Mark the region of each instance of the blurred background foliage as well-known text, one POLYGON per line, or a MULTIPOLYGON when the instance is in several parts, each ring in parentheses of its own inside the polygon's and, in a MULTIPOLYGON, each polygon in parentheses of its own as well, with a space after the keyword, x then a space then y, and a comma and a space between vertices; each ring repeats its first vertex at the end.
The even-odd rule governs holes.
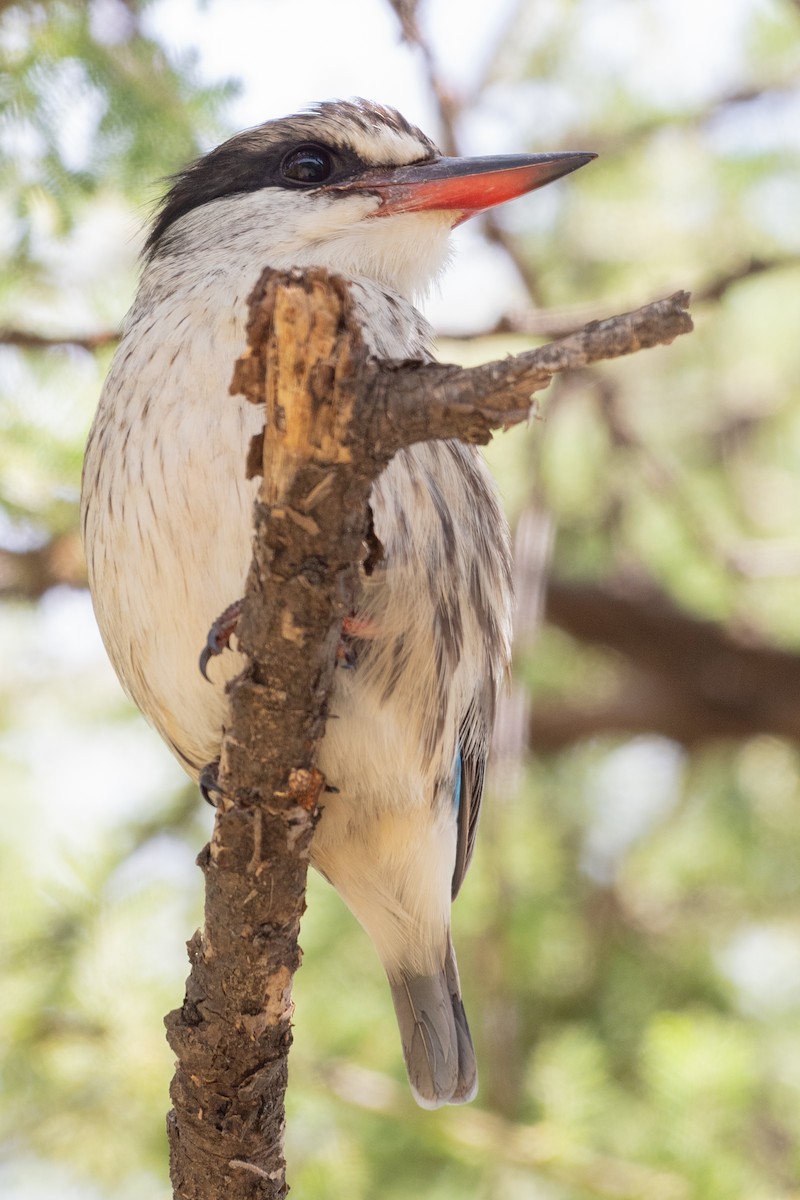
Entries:
MULTIPOLYGON (((379 7, 419 84, 419 118, 448 151, 595 148, 602 158, 574 179, 502 212, 467 234, 455 284, 432 307, 444 357, 469 363, 506 353, 682 287, 693 290, 697 332, 672 346, 559 381, 541 401, 541 420, 496 440, 488 452, 516 529, 519 606, 514 684, 501 709, 494 769, 474 866, 455 913, 459 960, 481 1068, 480 1099, 468 1109, 422 1114, 408 1096, 387 988, 365 939, 326 884, 310 879, 291 1068, 288 1135, 290 1179, 298 1196, 508 1200, 800 1198, 800 5, 789 0, 523 0, 505 5, 468 80, 447 67, 463 10, 436 0, 353 0, 342 8, 340 45, 310 38, 306 0, 293 15, 297 54, 344 54, 379 7), (496 277, 491 311, 470 308, 496 277)), ((159 35, 158 13, 176 0, 0 3, 0 254, 0 783, 6 811, 0 831, 0 1067, 0 1193, 15 1200, 137 1200, 168 1196, 164 1118, 171 1067, 161 1017, 182 999, 186 940, 200 920, 200 877, 192 862, 209 831, 211 816, 117 689, 94 630, 76 531, 81 449, 120 321, 133 294, 140 229, 164 176, 232 130, 237 80, 210 79, 196 55, 159 35)), ((262 38, 267 71, 271 24, 287 5, 264 0, 229 37, 262 38)), ((222 6, 214 1, 196 9, 196 30, 222 6)))

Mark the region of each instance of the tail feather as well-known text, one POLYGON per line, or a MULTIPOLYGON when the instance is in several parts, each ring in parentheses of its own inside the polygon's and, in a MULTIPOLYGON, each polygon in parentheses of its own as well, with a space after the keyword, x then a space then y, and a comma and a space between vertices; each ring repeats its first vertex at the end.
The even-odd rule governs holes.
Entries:
POLYGON ((460 993, 460 985, 452 944, 449 940, 444 967, 438 974, 411 976, 403 973, 397 981, 389 980, 400 1031, 407 1071, 414 1098, 421 1107, 431 1109, 447 1103, 464 1103, 474 1098, 477 1090, 477 1070, 473 1046, 460 993))
POLYGON ((458 1078, 456 1088, 450 1098, 449 1103, 467 1103, 476 1097, 478 1085, 477 1066, 473 1044, 461 995, 460 980, 452 940, 449 936, 444 970, 449 994, 451 999, 458 1046, 458 1078))

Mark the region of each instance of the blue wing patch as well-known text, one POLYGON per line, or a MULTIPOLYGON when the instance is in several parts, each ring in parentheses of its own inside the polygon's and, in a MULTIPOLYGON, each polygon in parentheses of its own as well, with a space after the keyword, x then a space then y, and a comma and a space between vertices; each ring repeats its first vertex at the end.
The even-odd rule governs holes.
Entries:
POLYGON ((456 814, 460 813, 462 793, 462 786, 463 766, 462 755, 460 746, 457 746, 454 764, 454 788, 453 797, 456 814))

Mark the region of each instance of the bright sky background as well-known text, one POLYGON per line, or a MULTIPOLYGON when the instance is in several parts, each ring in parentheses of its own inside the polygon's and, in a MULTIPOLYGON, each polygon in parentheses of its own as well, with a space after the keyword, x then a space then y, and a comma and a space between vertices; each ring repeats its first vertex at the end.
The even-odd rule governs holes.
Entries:
MULTIPOLYGON (((196 48, 206 78, 237 77, 243 81, 243 93, 230 110, 235 124, 243 126, 284 114, 314 100, 358 94, 397 106, 407 116, 435 133, 435 111, 429 100, 418 55, 400 42, 398 21, 384 0, 212 0, 162 0, 148 11, 145 23, 167 44, 179 49, 196 48)), ((677 93, 689 103, 700 102, 740 74, 743 64, 739 47, 742 24, 753 9, 752 0, 651 0, 634 4, 628 0, 606 0, 583 12, 576 50, 590 48, 605 70, 624 69, 627 84, 663 101, 674 101, 677 93)), ((471 4, 466 0, 431 0, 421 8, 424 28, 447 80, 457 87, 469 88, 482 72, 498 36, 517 7, 517 0, 493 0, 493 4, 471 4)), ((541 0, 535 7, 536 28, 544 32, 564 17, 565 9, 553 0, 541 0)))
MULTIPOLYGON (((294 111, 312 101, 358 94, 397 107, 410 119, 431 130, 435 125, 435 110, 429 100, 418 56, 400 43, 398 22, 385 0, 229 0, 207 4, 192 0, 163 0, 148 12, 146 23, 162 41, 177 48, 197 47, 202 73, 209 78, 240 77, 244 91, 230 110, 234 123, 242 127, 294 111)), ((450 81, 467 86, 479 75, 496 36, 516 4, 516 0, 493 0, 493 4, 470 4, 460 0, 437 0, 425 10, 436 51, 450 81)))

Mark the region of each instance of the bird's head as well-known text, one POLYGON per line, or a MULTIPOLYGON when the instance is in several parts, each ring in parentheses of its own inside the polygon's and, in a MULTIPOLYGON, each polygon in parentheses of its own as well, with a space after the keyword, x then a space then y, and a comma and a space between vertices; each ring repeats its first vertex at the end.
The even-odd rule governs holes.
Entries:
POLYGON ((322 103, 303 113, 269 122, 237 135, 202 157, 177 176, 160 209, 145 248, 148 261, 191 255, 212 270, 219 265, 292 267, 321 266, 348 277, 367 277, 410 299, 426 291, 448 258, 450 230, 468 217, 555 180, 585 164, 596 155, 578 152, 477 158, 443 157, 430 139, 395 111, 363 100, 322 103))

